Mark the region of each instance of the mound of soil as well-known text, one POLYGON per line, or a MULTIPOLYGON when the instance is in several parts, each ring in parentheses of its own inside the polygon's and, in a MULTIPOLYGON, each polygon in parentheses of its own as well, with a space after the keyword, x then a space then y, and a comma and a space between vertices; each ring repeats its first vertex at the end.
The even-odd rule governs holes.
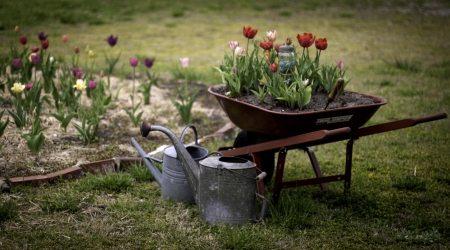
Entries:
MULTIPOLYGON (((313 93, 311 99, 310 103, 304 106, 302 110, 298 108, 291 109, 283 105, 277 100, 268 95, 267 94, 263 103, 252 93, 243 94, 243 95, 235 98, 235 99, 269 110, 277 112, 292 113, 296 113, 317 111, 322 110, 325 108, 328 96, 328 94, 322 89, 318 89, 317 92, 313 93)), ((333 109, 345 107, 351 107, 363 105, 374 104, 379 102, 365 95, 358 93, 344 90, 344 92, 328 105, 327 109, 333 109)), ((224 95, 230 91, 223 85, 212 88, 212 91, 219 94, 224 95)))

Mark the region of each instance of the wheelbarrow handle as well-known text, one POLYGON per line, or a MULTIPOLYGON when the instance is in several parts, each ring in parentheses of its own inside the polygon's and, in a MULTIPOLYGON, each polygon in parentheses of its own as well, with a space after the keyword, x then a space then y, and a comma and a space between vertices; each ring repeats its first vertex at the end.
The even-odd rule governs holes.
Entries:
POLYGON ((443 119, 447 118, 447 114, 445 113, 440 113, 436 114, 428 116, 416 118, 412 118, 413 122, 414 120, 414 125, 427 122, 436 120, 443 119))
POLYGON ((433 115, 415 118, 409 118, 405 119, 377 125, 361 128, 357 130, 353 133, 352 137, 356 138, 369 135, 400 129, 409 127, 414 126, 418 124, 437 120, 446 118, 448 114, 444 113, 439 113, 433 115))

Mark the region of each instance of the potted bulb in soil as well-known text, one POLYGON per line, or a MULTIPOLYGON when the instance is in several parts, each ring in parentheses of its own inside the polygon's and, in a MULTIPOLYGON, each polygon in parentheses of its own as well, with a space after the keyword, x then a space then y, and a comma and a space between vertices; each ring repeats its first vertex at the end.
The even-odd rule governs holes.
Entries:
POLYGON ((328 46, 326 38, 318 38, 310 33, 297 34, 296 38, 300 47, 292 45, 291 37, 287 37, 283 44, 274 44, 278 34, 276 30, 267 32, 267 38, 258 44, 253 40, 258 31, 251 27, 243 27, 243 34, 247 41, 245 48, 240 46, 238 41, 229 41, 230 54, 226 53, 223 62, 219 67, 215 67, 221 74, 223 83, 211 87, 207 90, 215 96, 223 109, 233 123, 241 129, 277 137, 285 137, 325 129, 329 130, 344 127, 356 129, 363 125, 370 119, 380 106, 386 104, 387 99, 345 90, 351 79, 345 76, 346 71, 342 59, 335 64, 320 63, 320 55, 328 46), (316 50, 314 60, 310 55, 309 49, 314 43, 316 50), (253 47, 251 53, 248 47, 253 47))

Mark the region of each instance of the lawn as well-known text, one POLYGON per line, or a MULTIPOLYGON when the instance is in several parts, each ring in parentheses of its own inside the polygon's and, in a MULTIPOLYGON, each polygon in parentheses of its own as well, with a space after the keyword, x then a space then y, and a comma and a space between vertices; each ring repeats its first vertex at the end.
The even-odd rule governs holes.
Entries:
MULTIPOLYGON (((355 142, 353 160, 352 185, 349 193, 344 195, 342 182, 328 183, 329 191, 324 194, 317 185, 282 190, 279 204, 270 204, 264 222, 237 227, 210 225, 199 220, 198 206, 166 202, 161 198, 161 189, 143 165, 135 165, 126 172, 103 176, 89 175, 81 179, 38 188, 18 187, 0 196, 0 246, 5 249, 302 249, 445 249, 450 243, 450 149, 450 118, 362 138, 355 142)), ((243 25, 258 28, 257 40, 261 41, 269 30, 277 29, 280 40, 306 31, 328 39, 328 48, 321 54, 321 60, 333 63, 344 59, 348 76, 354 76, 346 89, 387 98, 388 104, 380 108, 365 126, 408 118, 450 112, 450 31, 448 27, 450 7, 447 1, 303 1, 299 3, 291 1, 169 1, 43 1, 8 1, 0 2, 0 66, 1 82, 5 81, 6 67, 11 64, 8 54, 12 46, 20 47, 19 36, 28 35, 28 46, 40 45, 36 34, 43 32, 49 35, 50 46, 48 51, 58 59, 70 64, 75 45, 81 49, 80 62, 87 60, 86 45, 93 51, 95 60, 92 70, 96 75, 106 68, 105 55, 121 56, 113 75, 120 83, 130 82, 129 58, 155 58, 154 71, 164 78, 158 89, 167 90, 165 99, 174 98, 173 86, 184 79, 176 74, 182 57, 190 57, 190 75, 196 83, 211 86, 220 82, 220 77, 212 68, 220 64, 231 40, 245 44, 246 40, 242 35, 243 25), (104 40, 112 34, 119 37, 117 45, 111 48, 104 40), (61 41, 62 34, 69 37, 67 44, 61 41)), ((70 143, 84 149, 71 157, 80 158, 83 151, 88 162, 132 153, 122 149, 130 145, 127 140, 136 130, 125 115, 112 122, 127 124, 113 138, 100 126, 98 140, 84 146, 75 135, 69 134, 75 142, 70 143)), ((343 170, 345 162, 345 141, 313 147, 324 174, 336 174, 343 170)), ((314 176, 307 157, 301 150, 288 153, 285 179, 307 178, 314 176)), ((179 131, 182 126, 173 108, 165 110, 153 103, 146 107, 156 113, 165 126, 179 131)), ((226 119, 212 120, 199 112, 193 112, 194 124, 202 136, 220 128, 226 119)), ((22 166, 20 174, 44 160, 36 160, 26 147, 18 149, 31 160, 22 166)), ((232 139, 207 141, 204 145, 210 151, 232 144, 232 139)), ((154 150, 161 142, 152 138, 137 138, 146 151, 154 150)), ((2 174, 18 173, 13 162, 2 162, 2 174)), ((218 108, 218 104, 203 96, 198 102, 199 106, 218 108)), ((0 91, 2 109, 8 109, 8 90, 0 91)), ((123 103, 113 101, 114 105, 105 114, 105 119, 118 111, 123 103)), ((5 152, 6 145, 0 151, 2 159, 9 159, 5 152)), ((265 191, 270 198, 273 185, 268 185, 265 191)), ((0 136, 0 144, 6 144, 6 140, 0 136)), ((61 167, 69 167, 71 163, 61 163, 61 167)), ((50 150, 42 148, 43 155, 50 150)))

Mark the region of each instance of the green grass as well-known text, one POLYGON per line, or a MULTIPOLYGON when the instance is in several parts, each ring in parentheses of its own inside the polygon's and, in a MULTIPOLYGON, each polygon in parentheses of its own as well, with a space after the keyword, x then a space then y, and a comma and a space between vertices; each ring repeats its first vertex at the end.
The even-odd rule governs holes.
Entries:
MULTIPOLYGON (((329 193, 323 193, 317 185, 282 190, 280 204, 270 205, 264 222, 240 227, 212 226, 200 221, 198 208, 194 205, 170 203, 161 199, 161 189, 142 165, 125 172, 106 176, 90 175, 80 180, 39 188, 18 187, 0 197, 0 245, 6 249, 157 249, 445 249, 450 243, 449 209, 450 205, 450 162, 449 158, 450 122, 449 118, 413 127, 357 139, 354 149, 351 193, 343 195, 343 182, 329 183, 329 193)), ((123 53, 115 74, 125 76, 131 71, 128 60, 135 56, 156 58, 154 70, 174 78, 171 71, 178 65, 180 57, 189 57, 193 76, 200 75, 207 85, 217 84, 220 79, 210 71, 221 62, 229 40, 239 40, 243 45, 242 26, 258 27, 258 39, 262 40, 268 30, 277 29, 282 41, 287 34, 294 38, 297 33, 311 32, 328 40, 329 46, 321 55, 321 60, 332 62, 343 59, 348 67, 347 76, 354 76, 347 89, 387 98, 388 104, 380 108, 366 125, 372 125, 412 117, 418 117, 443 112, 450 113, 449 62, 450 35, 447 31, 449 16, 426 15, 421 12, 431 7, 416 0, 410 9, 407 1, 390 1, 391 7, 383 11, 387 1, 329 1, 297 3, 293 1, 260 1, 256 4, 245 1, 197 1, 169 2, 139 1, 133 4, 121 1, 60 1, 56 3, 40 0, 33 3, 34 8, 23 8, 22 1, 4 1, 0 3, 0 55, 6 53, 22 34, 29 36, 29 45, 37 44, 36 34, 42 31, 50 35, 50 53, 63 55, 69 62, 74 46, 90 46, 96 55, 97 71, 103 67, 104 53, 123 53), (119 36, 118 45, 111 50, 103 39, 112 34, 119 36), (63 44, 60 40, 62 34, 69 34, 69 44, 63 44), (19 34, 14 33, 14 25, 19 25, 19 34)), ((345 141, 313 147, 324 175, 342 173, 345 162, 345 141)), ((309 178, 314 176, 307 156, 301 151, 289 151, 285 172, 285 179, 309 178)), ((120 147, 112 143, 100 151, 90 161, 110 158, 107 151, 120 151, 120 147)), ((204 145, 212 152, 221 146, 231 145, 232 141, 213 140, 204 145)), ((448 2, 436 1, 436 9, 448 9, 448 2)), ((213 121, 200 117, 208 128, 213 121)), ((266 191, 269 198, 273 190, 270 184, 266 191)), ((148 141, 149 147, 157 147, 148 141)))

